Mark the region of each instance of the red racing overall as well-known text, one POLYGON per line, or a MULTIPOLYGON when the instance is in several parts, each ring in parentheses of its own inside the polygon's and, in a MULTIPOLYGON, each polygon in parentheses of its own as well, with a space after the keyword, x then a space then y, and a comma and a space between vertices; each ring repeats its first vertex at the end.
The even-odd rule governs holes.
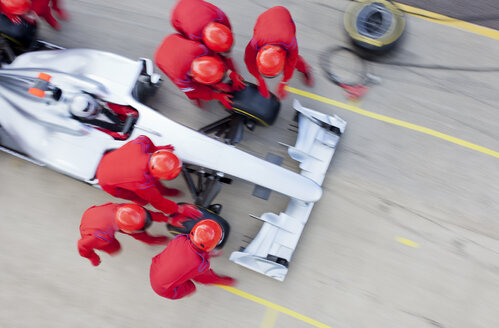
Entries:
MULTIPOLYGON (((127 234, 138 240, 142 241, 148 244, 163 244, 167 242, 167 238, 163 236, 150 236, 146 231, 135 233, 127 233, 120 230, 116 223, 116 211, 123 204, 108 203, 98 206, 93 206, 86 210, 83 215, 80 226, 81 239, 78 242, 78 249, 81 256, 89 259, 93 265, 97 265, 101 262, 99 256, 95 253, 94 249, 103 251, 109 254, 113 254, 120 250, 120 244, 115 238, 115 232, 119 232, 127 234)), ((151 216, 152 221, 161 222, 168 222, 169 218, 160 212, 148 211, 151 216)))
POLYGON ((259 16, 255 25, 253 37, 248 44, 245 51, 245 61, 248 71, 258 80, 260 92, 267 98, 269 94, 265 81, 258 71, 256 60, 257 53, 264 45, 278 45, 287 51, 286 62, 284 69, 282 83, 286 82, 292 78, 295 68, 302 73, 306 74, 307 70, 307 65, 303 58, 298 53, 298 47, 296 37, 296 27, 288 10, 280 5, 267 10, 259 16))
POLYGON ((185 38, 179 34, 172 34, 165 38, 155 54, 155 63, 172 81, 182 91, 186 94, 189 99, 194 100, 203 100, 208 101, 213 99, 217 99, 217 95, 216 91, 219 85, 225 85, 225 83, 220 83, 217 85, 210 86, 199 83, 193 80, 189 73, 191 69, 192 60, 202 56, 211 56, 218 57, 218 55, 210 50, 202 43, 190 40, 185 38))
POLYGON ((209 253, 200 250, 192 243, 187 235, 181 235, 169 242, 165 250, 153 258, 150 270, 150 280, 152 288, 158 295, 171 299, 179 299, 195 292, 196 288, 192 280, 205 284, 215 284, 232 285, 236 282, 231 277, 219 276, 210 269, 209 257, 209 253))
MULTIPOLYGON (((202 36, 203 30, 208 23, 215 22, 220 23, 231 29, 231 25, 225 13, 217 7, 210 3, 200 0, 180 0, 172 11, 171 20, 171 24, 176 30, 187 38, 195 41, 202 42, 202 36)), ((222 58, 230 70, 236 72, 236 70, 232 60, 229 56, 219 56, 222 58)))
POLYGON ((119 148, 104 155, 97 169, 96 176, 103 190, 116 197, 126 199, 135 202, 140 205, 145 205, 149 203, 159 210, 167 214, 177 213, 178 209, 178 204, 163 197, 163 195, 174 195, 177 191, 173 189, 169 189, 165 187, 155 178, 149 172, 148 165, 151 154, 158 150, 165 149, 171 149, 171 146, 155 146, 148 137, 142 135, 131 141, 119 148))

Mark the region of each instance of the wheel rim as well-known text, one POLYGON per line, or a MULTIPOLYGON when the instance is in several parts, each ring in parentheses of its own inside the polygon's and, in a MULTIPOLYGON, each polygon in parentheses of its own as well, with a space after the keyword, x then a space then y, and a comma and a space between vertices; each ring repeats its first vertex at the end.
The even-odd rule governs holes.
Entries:
POLYGON ((377 39, 383 37, 387 32, 390 28, 392 24, 393 16, 391 12, 381 3, 374 3, 370 5, 365 7, 360 11, 356 24, 357 29, 359 34, 370 38, 377 39))

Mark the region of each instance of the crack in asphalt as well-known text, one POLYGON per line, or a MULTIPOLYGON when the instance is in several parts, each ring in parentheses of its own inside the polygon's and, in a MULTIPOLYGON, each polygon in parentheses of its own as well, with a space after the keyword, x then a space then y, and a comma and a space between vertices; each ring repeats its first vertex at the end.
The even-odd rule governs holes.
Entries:
POLYGON ((343 13, 345 13, 345 10, 334 7, 328 4, 321 3, 317 2, 315 2, 316 5, 330 9, 331 9, 338 12, 343 13))
POLYGON ((415 317, 422 319, 427 322, 431 325, 435 327, 441 328, 445 328, 445 326, 441 323, 435 320, 420 314, 415 313, 404 310, 399 310, 402 312, 415 317))

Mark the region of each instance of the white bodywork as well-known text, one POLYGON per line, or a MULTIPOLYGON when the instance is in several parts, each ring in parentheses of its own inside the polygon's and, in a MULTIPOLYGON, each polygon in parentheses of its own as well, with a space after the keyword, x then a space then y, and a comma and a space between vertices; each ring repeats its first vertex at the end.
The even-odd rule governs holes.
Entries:
MULTIPOLYGON (((288 270, 287 265, 290 261, 299 239, 315 203, 292 198, 285 211, 277 215, 273 213, 264 213, 259 219, 265 222, 258 234, 243 251, 233 252, 229 259, 243 266, 283 282, 288 270), (276 260, 282 262, 277 264, 276 260)), ((301 174, 321 186, 340 138, 338 134, 328 130, 320 125, 336 127, 342 134, 347 123, 337 116, 329 116, 304 107, 295 99, 294 108, 300 113, 298 124, 299 128, 297 141, 295 146, 288 149, 290 157, 300 162, 301 174)))
POLYGON ((81 49, 32 52, 19 56, 12 64, 0 70, 0 124, 2 132, 14 141, 17 151, 33 161, 88 183, 96 183, 94 178, 97 167, 105 152, 118 147, 140 135, 147 135, 156 145, 171 144, 175 146, 177 155, 185 162, 227 174, 273 190, 292 198, 286 211, 278 216, 268 212, 260 218, 266 221, 260 233, 245 251, 232 253, 230 260, 280 280, 284 279, 287 269, 274 262, 265 259, 270 254, 289 261, 315 201, 319 200, 322 194, 321 185, 340 136, 320 126, 320 121, 336 127, 343 132, 346 123, 339 118, 326 115, 301 107, 297 101, 294 106, 301 114, 299 118, 299 132, 296 146, 289 149, 290 156, 301 163, 301 174, 293 172, 220 142, 175 122, 137 101, 132 95, 132 90, 145 65, 150 72, 153 64, 148 60, 134 61, 124 57, 102 51, 81 49), (69 100, 82 91, 93 94, 104 100, 134 107, 140 114, 129 140, 116 140, 107 134, 73 119, 69 113, 69 100), (61 100, 38 98, 28 94, 26 90, 13 87, 8 81, 20 80, 22 84, 37 77, 40 72, 52 75, 51 83, 62 90, 61 100))

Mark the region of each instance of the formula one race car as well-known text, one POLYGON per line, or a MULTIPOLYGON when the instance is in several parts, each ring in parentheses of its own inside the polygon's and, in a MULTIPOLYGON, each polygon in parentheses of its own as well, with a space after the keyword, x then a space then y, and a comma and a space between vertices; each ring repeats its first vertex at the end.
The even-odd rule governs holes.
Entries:
POLYGON ((299 130, 296 145, 289 146, 289 156, 300 163, 301 173, 296 173, 250 154, 173 121, 143 104, 140 100, 158 87, 160 81, 149 59, 132 60, 112 53, 85 49, 71 49, 27 52, 17 57, 10 63, 3 63, 0 73, 0 149, 36 164, 47 167, 92 185, 96 185, 95 173, 102 156, 108 151, 118 148, 128 141, 140 135, 147 135, 156 145, 173 144, 184 165, 184 175, 197 205, 207 208, 212 204, 223 183, 230 181, 229 177, 241 179, 288 196, 291 200, 285 212, 279 214, 265 213, 259 218, 265 222, 256 238, 244 250, 232 253, 230 259, 239 264, 282 281, 287 273, 287 267, 314 204, 322 195, 321 185, 346 123, 337 116, 330 116, 303 107, 295 100, 299 130), (199 179, 195 184, 192 175, 199 179))

